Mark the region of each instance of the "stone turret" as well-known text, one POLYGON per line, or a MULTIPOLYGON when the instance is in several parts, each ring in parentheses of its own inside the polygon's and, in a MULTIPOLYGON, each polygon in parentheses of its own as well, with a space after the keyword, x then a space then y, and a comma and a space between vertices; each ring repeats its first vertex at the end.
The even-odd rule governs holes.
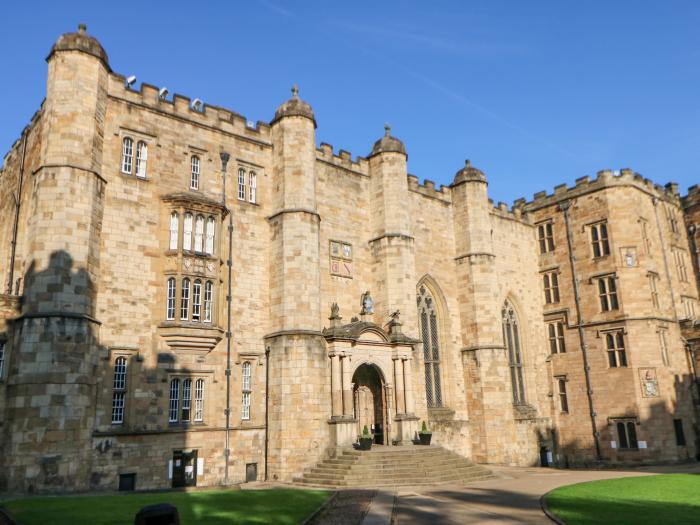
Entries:
POLYGON ((90 473, 91 439, 94 423, 95 381, 98 356, 97 332, 98 322, 94 317, 105 182, 101 174, 107 81, 109 70, 107 55, 97 40, 87 35, 85 26, 81 25, 78 32, 61 36, 48 55, 47 93, 41 124, 42 142, 39 167, 33 175, 32 189, 34 193, 28 231, 29 252, 33 258, 25 274, 21 317, 16 328, 21 335, 13 352, 13 372, 8 390, 7 444, 5 470, 9 490, 29 491, 59 490, 65 487, 86 491, 90 473))
POLYGON ((271 133, 273 148, 273 169, 271 185, 273 189, 273 211, 269 219, 271 231, 270 304, 271 333, 265 338, 269 351, 270 382, 269 387, 270 425, 269 429, 270 451, 268 469, 270 479, 290 479, 318 460, 324 450, 321 445, 309 454, 309 442, 322 440, 328 433, 327 421, 328 413, 324 400, 329 398, 328 357, 325 350, 325 341, 321 335, 319 241, 321 216, 317 213, 315 165, 316 161, 315 130, 316 124, 311 106, 299 98, 297 86, 292 89, 292 97, 278 108, 271 123, 271 133))
POLYGON ((374 274, 379 281, 372 287, 377 290, 375 308, 375 322, 383 325, 388 322, 390 313, 400 309, 404 316, 404 326, 408 335, 417 337, 417 319, 415 301, 415 249, 410 216, 410 196, 408 188, 407 167, 407 156, 404 144, 397 138, 391 135, 390 127, 385 124, 385 135, 376 141, 369 156, 370 180, 370 207, 372 222, 372 238, 370 242, 374 267, 374 274))

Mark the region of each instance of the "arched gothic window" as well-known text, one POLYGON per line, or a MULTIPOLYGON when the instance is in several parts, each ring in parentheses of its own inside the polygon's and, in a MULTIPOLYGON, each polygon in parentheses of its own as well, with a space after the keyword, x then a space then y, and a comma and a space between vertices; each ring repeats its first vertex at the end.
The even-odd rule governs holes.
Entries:
POLYGON ((175 278, 170 277, 167 281, 167 298, 166 315, 166 319, 171 320, 175 320, 176 296, 176 282, 175 278))
POLYGON ((249 202, 254 203, 256 202, 256 196, 257 180, 256 173, 252 170, 249 174, 249 202))
POLYGON ((204 300, 204 322, 212 322, 212 310, 213 290, 213 286, 212 281, 208 281, 205 283, 204 300))
POLYGON ((169 250, 178 250, 179 223, 179 216, 177 212, 172 212, 170 219, 170 233, 169 250))
POLYGON ((192 214, 188 212, 184 214, 183 235, 183 250, 192 251, 192 236, 193 222, 193 218, 192 214))
POLYGON ((198 156, 194 155, 191 158, 191 184, 190 188, 196 190, 200 189, 199 188, 200 164, 200 160, 198 156))
POLYGON ((203 421, 204 385, 204 379, 200 379, 202 378, 196 380, 195 387, 195 402, 194 421, 199 422, 203 421))
POLYGON ((214 254, 214 247, 215 225, 215 219, 210 216, 207 218, 206 231, 206 253, 210 255, 214 254))
POLYGON ((112 410, 112 424, 123 424, 124 420, 124 415, 127 373, 127 358, 122 356, 115 359, 113 383, 112 410))
POLYGON ((510 302, 506 301, 503 306, 502 311, 502 324, 504 345, 508 353, 510 371, 514 404, 525 404, 525 399, 522 365, 522 359, 519 329, 519 324, 515 310, 510 302))
POLYGON ((425 286, 421 286, 417 298, 418 312, 420 320, 421 333, 423 344, 423 354, 425 369, 425 376, 426 398, 428 407, 439 407, 443 405, 441 389, 439 337, 436 305, 433 297, 425 286))
POLYGON ((133 140, 129 137, 125 137, 123 140, 122 161, 121 166, 121 171, 124 173, 131 174, 132 170, 133 160, 133 140))
POLYGON ((198 215, 195 222, 195 252, 199 253, 203 252, 204 222, 204 218, 202 215, 198 215))
POLYGON ((142 178, 146 178, 146 171, 147 163, 148 149, 147 144, 143 141, 139 141, 137 145, 136 156, 136 166, 135 173, 137 177, 142 178))

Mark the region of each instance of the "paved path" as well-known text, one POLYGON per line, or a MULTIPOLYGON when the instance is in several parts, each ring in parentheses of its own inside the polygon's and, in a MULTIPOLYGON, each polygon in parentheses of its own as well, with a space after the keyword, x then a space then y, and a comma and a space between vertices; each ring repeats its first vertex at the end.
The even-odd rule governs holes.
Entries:
POLYGON ((401 488, 397 492, 394 524, 399 525, 429 524, 434 525, 461 525, 465 524, 496 525, 528 524, 549 525, 553 523, 542 512, 539 499, 543 494, 557 487, 586 481, 673 472, 700 472, 700 464, 673 467, 643 468, 625 471, 563 470, 538 468, 491 467, 498 478, 476 482, 460 486, 444 486, 429 488, 401 488))

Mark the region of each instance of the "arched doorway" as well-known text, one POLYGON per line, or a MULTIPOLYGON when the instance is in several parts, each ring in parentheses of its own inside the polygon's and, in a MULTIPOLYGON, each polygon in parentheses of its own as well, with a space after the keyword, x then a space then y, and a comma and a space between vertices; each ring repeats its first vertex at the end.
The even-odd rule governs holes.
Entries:
POLYGON ((363 364, 355 371, 352 381, 353 385, 354 415, 358 422, 358 434, 361 434, 365 424, 375 435, 375 444, 388 444, 388 438, 386 424, 386 396, 383 379, 378 369, 374 365, 363 364))

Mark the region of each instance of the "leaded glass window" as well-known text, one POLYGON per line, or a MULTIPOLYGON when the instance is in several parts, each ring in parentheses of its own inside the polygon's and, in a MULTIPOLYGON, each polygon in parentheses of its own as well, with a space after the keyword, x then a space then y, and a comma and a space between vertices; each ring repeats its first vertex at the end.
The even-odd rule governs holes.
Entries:
POLYGON ((439 407, 443 406, 441 387, 440 364, 440 340, 438 328, 439 325, 435 301, 426 287, 421 285, 417 298, 418 312, 420 320, 421 334, 423 345, 423 354, 425 373, 426 400, 428 407, 439 407))
POLYGON ((514 405, 525 404, 525 394, 522 365, 522 358, 519 329, 519 324, 516 312, 512 304, 507 300, 502 307, 502 324, 504 345, 507 351, 511 378, 514 405))
POLYGON ((115 359, 113 385, 112 408, 112 424, 122 424, 124 420, 125 397, 126 391, 127 365, 127 358, 122 356, 115 359))

